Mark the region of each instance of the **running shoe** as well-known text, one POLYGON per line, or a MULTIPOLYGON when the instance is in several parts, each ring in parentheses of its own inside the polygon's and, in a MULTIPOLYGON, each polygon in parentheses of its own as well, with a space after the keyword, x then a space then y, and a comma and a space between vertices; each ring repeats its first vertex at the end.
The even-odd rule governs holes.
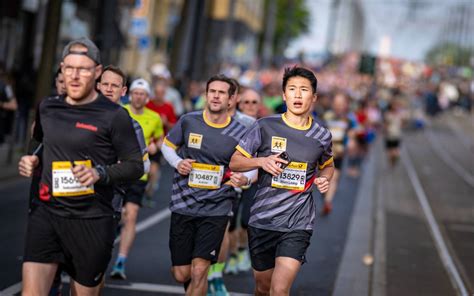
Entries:
POLYGON ((230 296, 230 295, 226 288, 224 283, 223 278, 219 277, 221 278, 215 278, 213 282, 214 282, 215 296, 230 296))
POLYGON ((246 272, 251 270, 251 263, 248 250, 246 248, 245 250, 239 251, 238 258, 237 267, 238 271, 242 272, 246 272))
POLYGON ((208 283, 207 296, 215 296, 215 292, 214 281, 212 278, 212 280, 208 280, 208 283))
POLYGON ((125 267, 123 263, 121 262, 115 264, 111 273, 110 272, 110 277, 116 279, 126 280, 125 267))
POLYGON ((230 274, 237 275, 238 273, 238 260, 235 255, 231 255, 229 259, 226 264, 226 266, 224 272, 226 274, 230 274))

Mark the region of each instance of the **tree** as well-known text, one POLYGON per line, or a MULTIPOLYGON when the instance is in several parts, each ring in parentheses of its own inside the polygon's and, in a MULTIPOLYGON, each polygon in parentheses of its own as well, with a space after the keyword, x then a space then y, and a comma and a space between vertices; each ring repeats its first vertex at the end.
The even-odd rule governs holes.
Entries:
POLYGON ((273 40, 273 51, 275 56, 282 56, 290 41, 309 31, 310 16, 310 12, 307 7, 305 0, 269 0, 265 3, 267 8, 269 1, 277 1, 276 17, 275 32, 273 40))
POLYGON ((469 66, 470 60, 472 54, 469 49, 460 46, 452 43, 445 43, 437 45, 427 52, 425 60, 429 63, 438 65, 441 64, 448 65, 465 66, 469 66))

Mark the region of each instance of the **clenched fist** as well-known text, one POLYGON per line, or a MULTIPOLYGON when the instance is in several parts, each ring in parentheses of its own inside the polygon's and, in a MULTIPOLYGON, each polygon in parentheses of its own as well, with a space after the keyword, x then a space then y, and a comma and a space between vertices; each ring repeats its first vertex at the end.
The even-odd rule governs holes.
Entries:
POLYGON ((26 155, 22 157, 21 158, 18 165, 19 173, 22 176, 27 177, 31 177, 33 174, 34 169, 38 166, 39 162, 39 160, 38 156, 34 155, 26 155))

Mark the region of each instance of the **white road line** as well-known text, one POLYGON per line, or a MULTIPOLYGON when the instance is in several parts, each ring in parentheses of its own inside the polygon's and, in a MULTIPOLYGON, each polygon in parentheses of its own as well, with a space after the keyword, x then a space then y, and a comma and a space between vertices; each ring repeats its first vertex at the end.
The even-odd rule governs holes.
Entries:
MULTIPOLYGON (((161 222, 170 217, 171 213, 169 209, 167 208, 160 211, 147 218, 136 225, 136 232, 137 234, 161 222)), ((0 296, 13 295, 21 291, 22 285, 22 281, 11 286, 0 292, 0 296)), ((120 236, 114 242, 114 244, 120 243, 120 236)), ((180 293, 182 295, 182 288, 180 293)))
POLYGON ((426 217, 429 227, 431 233, 443 264, 451 280, 453 285, 462 296, 468 296, 468 291, 452 258, 449 252, 445 242, 442 236, 438 225, 433 214, 432 210, 422 186, 406 148, 402 149, 401 158, 402 162, 405 167, 423 211, 426 217))
MULTIPOLYGON (((142 221, 136 224, 136 232, 137 234, 153 226, 170 217, 171 215, 171 211, 167 208, 165 209, 160 211, 156 213, 142 221)), ((115 241, 114 240, 114 244, 116 244, 120 242, 120 237, 117 237, 115 241)))
POLYGON ((22 288, 22 282, 19 282, 1 291, 0 290, 0 295, 3 296, 11 296, 20 292, 22 288))
POLYGON ((438 156, 440 158, 450 167, 463 179, 472 187, 474 187, 474 177, 470 172, 466 170, 460 165, 445 151, 441 151, 440 144, 440 142, 436 140, 432 132, 430 131, 426 131, 425 134, 430 142, 433 149, 438 156))
MULTIPOLYGON (((128 285, 124 285, 106 284, 105 287, 115 289, 132 290, 136 291, 151 292, 157 292, 184 295, 184 290, 182 286, 163 285, 159 284, 143 283, 131 283, 128 285)), ((239 293, 233 292, 228 293, 232 296, 251 296, 252 294, 239 293)))

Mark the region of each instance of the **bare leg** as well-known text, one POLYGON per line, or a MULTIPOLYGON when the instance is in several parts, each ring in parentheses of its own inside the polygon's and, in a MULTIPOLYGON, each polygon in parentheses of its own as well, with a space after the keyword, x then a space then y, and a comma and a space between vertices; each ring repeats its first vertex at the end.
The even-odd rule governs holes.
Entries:
POLYGON ((121 237, 120 243, 119 254, 126 257, 128 254, 134 241, 136 234, 136 223, 139 209, 139 205, 129 202, 125 203, 125 209, 122 217, 124 225, 123 226, 120 237, 121 237))
POLYGON ((272 277, 274 270, 273 268, 268 270, 262 271, 258 271, 254 270, 255 286, 255 295, 258 296, 263 296, 270 295, 270 292, 272 277))
POLYGON ((275 268, 272 276, 271 283, 271 290, 269 294, 277 296, 285 296, 290 295, 290 290, 292 285, 301 266, 301 262, 293 258, 287 257, 277 257, 275 261, 275 268))
POLYGON ((50 291, 51 286, 53 282, 56 271, 59 265, 55 263, 47 263, 25 262, 22 267, 22 280, 23 282, 22 295, 48 295, 50 291))
POLYGON ((192 260, 191 271, 191 282, 185 295, 206 295, 207 291, 208 281, 207 281, 209 266, 210 268, 210 261, 200 258, 195 258, 192 260))
POLYGON ((94 287, 90 287, 84 286, 78 283, 71 279, 71 295, 74 296, 99 296, 102 286, 102 280, 98 285, 94 287))

